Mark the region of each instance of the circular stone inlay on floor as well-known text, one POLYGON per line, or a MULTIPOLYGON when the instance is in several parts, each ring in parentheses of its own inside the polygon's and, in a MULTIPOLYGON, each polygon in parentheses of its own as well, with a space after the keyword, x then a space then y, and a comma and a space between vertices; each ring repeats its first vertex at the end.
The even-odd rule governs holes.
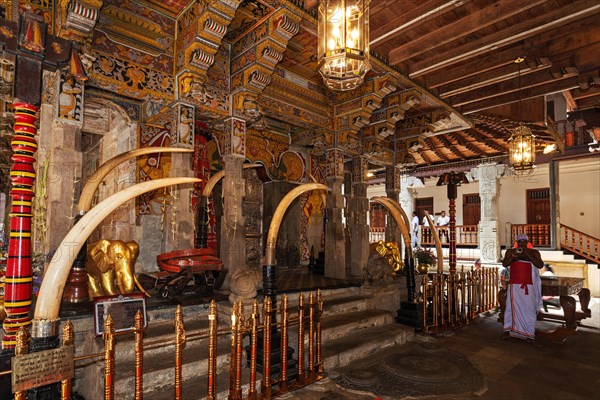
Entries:
POLYGON ((405 355, 395 354, 384 358, 382 365, 384 369, 390 373, 415 381, 424 382, 433 382, 437 383, 450 381, 459 377, 460 371, 458 367, 454 364, 441 358, 424 354, 420 355, 405 355))
POLYGON ((347 373, 345 376, 347 380, 358 386, 369 386, 377 383, 378 379, 377 373, 373 370, 361 369, 356 369, 347 373))

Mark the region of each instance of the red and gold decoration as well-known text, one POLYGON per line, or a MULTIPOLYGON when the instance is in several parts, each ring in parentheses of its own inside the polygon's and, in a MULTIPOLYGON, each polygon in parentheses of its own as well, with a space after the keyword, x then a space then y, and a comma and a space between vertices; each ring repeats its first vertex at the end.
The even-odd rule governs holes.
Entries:
POLYGON ((33 187, 36 176, 34 165, 35 160, 34 156, 38 147, 35 138, 37 131, 36 125, 38 108, 34 105, 23 102, 14 102, 15 116, 14 135, 11 145, 14 152, 12 159, 14 163, 10 172, 10 176, 13 186, 10 192, 12 202, 9 246, 5 282, 5 294, 4 305, 7 316, 3 323, 4 333, 2 341, 3 348, 14 348, 16 343, 15 336, 20 327, 30 327, 31 321, 28 315, 32 302, 31 226, 32 218, 32 200, 34 196, 33 187))

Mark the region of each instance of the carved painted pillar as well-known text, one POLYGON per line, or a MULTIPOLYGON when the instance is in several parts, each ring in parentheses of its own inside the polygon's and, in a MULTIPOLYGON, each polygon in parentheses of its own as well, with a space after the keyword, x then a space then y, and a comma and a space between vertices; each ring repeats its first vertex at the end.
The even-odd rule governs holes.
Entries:
POLYGON ((229 271, 228 276, 231 276, 235 269, 246 263, 245 224, 242 207, 245 190, 245 184, 242 166, 245 159, 245 146, 246 124, 244 120, 233 117, 225 120, 223 159, 225 172, 222 183, 223 213, 221 218, 220 251, 220 257, 229 271))
MULTIPOLYGON (((389 165, 386 169, 386 192, 387 196, 397 202, 399 201, 400 190, 401 188, 400 169, 389 165)), ((396 242, 400 247, 402 244, 401 233, 396 222, 388 212, 385 238, 386 236, 386 241, 396 242)))
POLYGON ((15 114, 14 136, 11 145, 14 152, 12 159, 14 163, 10 172, 12 187, 10 194, 12 201, 7 265, 6 272, 4 305, 7 316, 3 322, 4 334, 2 340, 2 348, 14 348, 16 344, 16 334, 21 327, 30 327, 31 321, 28 314, 32 303, 32 284, 31 239, 33 187, 36 177, 34 166, 35 160, 34 156, 38 147, 35 138, 37 131, 38 107, 24 102, 14 102, 15 114))
POLYGON ((348 244, 350 245, 350 273, 354 276, 362 276, 369 257, 369 230, 367 220, 367 214, 369 210, 369 201, 366 193, 368 184, 367 182, 368 160, 364 157, 355 157, 352 161, 352 184, 353 194, 350 199, 350 206, 351 212, 348 217, 347 224, 350 224, 350 240, 348 244))
POLYGON ((342 221, 342 212, 344 205, 344 198, 342 190, 342 186, 344 178, 343 153, 341 149, 337 148, 332 148, 327 150, 326 159, 326 178, 331 191, 327 193, 325 221, 325 276, 333 278, 345 279, 345 238, 344 229, 342 221))
POLYGON ((482 262, 497 262, 500 258, 500 237, 498 227, 498 221, 499 213, 497 196, 499 188, 499 178, 503 167, 495 164, 483 164, 472 170, 472 174, 479 182, 479 191, 481 202, 481 217, 479 225, 479 246, 482 262))

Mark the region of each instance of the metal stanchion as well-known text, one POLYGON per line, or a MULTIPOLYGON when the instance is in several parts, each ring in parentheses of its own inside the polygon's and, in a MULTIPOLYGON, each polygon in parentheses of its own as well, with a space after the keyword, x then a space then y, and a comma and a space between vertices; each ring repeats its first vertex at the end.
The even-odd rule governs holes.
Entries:
POLYGON ((104 400, 113 400, 114 396, 114 335, 115 333, 114 322, 110 314, 104 323, 104 337, 105 355, 104 388, 104 400))
MULTIPOLYGON (((74 340, 74 329, 73 324, 69 321, 63 326, 63 333, 62 346, 73 346, 74 340)), ((72 388, 72 384, 71 379, 66 379, 61 381, 61 400, 70 400, 71 396, 72 388)))
POLYGON ((135 400, 142 400, 143 396, 143 337, 144 331, 143 320, 143 316, 140 310, 138 310, 135 316, 134 323, 135 349, 135 400))
POLYGON ((251 345, 250 368, 250 378, 248 394, 247 400, 257 400, 256 383, 257 352, 258 327, 259 321, 258 301, 254 299, 252 311, 251 330, 251 345))
POLYGON ((178 305, 176 310, 175 327, 175 332, 176 336, 175 341, 175 400, 181 400, 182 396, 182 353, 185 343, 186 339, 182 313, 182 309, 180 305, 178 305))
POLYGON ((279 381, 279 393, 283 394, 288 391, 287 374, 287 363, 288 329, 288 323, 289 313, 287 309, 288 307, 288 298, 285 294, 282 296, 281 309, 281 365, 279 381))
POLYGON ((216 396, 216 370, 217 348, 217 335, 218 323, 217 308, 215 300, 211 300, 209 307, 209 348, 208 371, 208 389, 207 400, 215 400, 216 396))
POLYGON ((299 384, 303 385, 305 383, 304 364, 304 310, 305 306, 304 301, 304 294, 300 293, 299 297, 298 312, 298 368, 298 375, 297 379, 299 384))

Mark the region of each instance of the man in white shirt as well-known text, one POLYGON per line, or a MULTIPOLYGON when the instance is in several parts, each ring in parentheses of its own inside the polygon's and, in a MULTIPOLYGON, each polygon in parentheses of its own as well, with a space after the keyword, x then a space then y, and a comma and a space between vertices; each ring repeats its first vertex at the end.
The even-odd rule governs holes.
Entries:
POLYGON ((438 230, 441 241, 442 236, 445 236, 446 240, 446 242, 449 242, 448 230, 446 228, 442 228, 442 227, 446 227, 449 223, 449 217, 445 215, 447 214, 443 210, 437 220, 437 226, 441 227, 438 230))
POLYGON ((419 223, 419 219, 416 211, 413 211, 413 216, 411 222, 412 242, 412 247, 414 248, 418 247, 418 239, 419 223))

